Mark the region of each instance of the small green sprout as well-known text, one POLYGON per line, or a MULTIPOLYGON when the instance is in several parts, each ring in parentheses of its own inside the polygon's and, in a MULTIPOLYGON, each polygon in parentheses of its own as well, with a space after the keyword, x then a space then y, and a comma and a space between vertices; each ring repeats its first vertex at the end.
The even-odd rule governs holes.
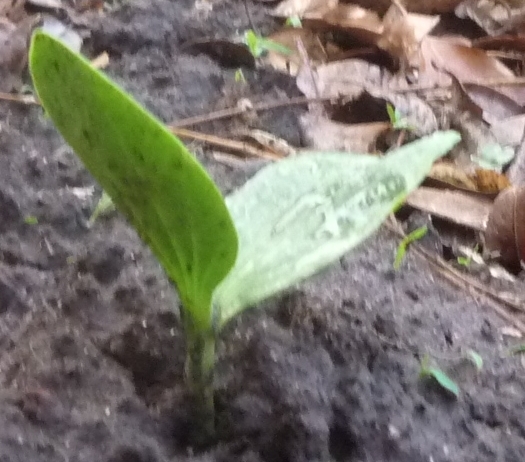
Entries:
POLYGON ((432 378, 444 389, 451 393, 455 396, 459 396, 459 387, 445 372, 438 368, 430 365, 430 358, 426 355, 422 360, 420 366, 420 370, 419 374, 420 378, 432 378))
POLYGON ((93 212, 88 221, 88 225, 92 226, 99 217, 105 216, 113 212, 116 208, 110 196, 104 191, 103 192, 93 212))
POLYGON ((434 161, 446 154, 461 139, 456 131, 439 132, 393 151, 383 158, 347 153, 310 152, 270 164, 225 199, 204 169, 180 141, 157 119, 84 58, 48 34, 38 31, 32 37, 29 58, 30 70, 39 100, 63 137, 154 254, 177 289, 181 300, 180 312, 186 343, 185 379, 194 402, 194 421, 191 428, 195 443, 206 441, 214 432, 214 396, 213 381, 216 339, 224 326, 243 311, 295 285, 336 261, 378 229, 396 204, 422 182, 434 161))
POLYGON ((479 244, 476 244, 469 256, 458 256, 457 258, 457 262, 458 264, 467 268, 471 265, 474 255, 474 253, 478 252, 479 248, 479 244))
POLYGON ((246 83, 246 80, 243 72, 241 68, 240 68, 235 71, 235 75, 234 76, 235 82, 242 83, 246 83))
POLYGON ((28 215, 24 217, 24 223, 28 225, 34 225, 38 224, 38 219, 36 216, 30 215, 28 215))
POLYGON ((408 246, 412 243, 424 237, 427 233, 429 228, 425 225, 416 229, 403 238, 397 248, 396 253, 395 260, 393 265, 395 270, 399 269, 405 256, 408 246))
POLYGON ((302 28, 302 23, 300 17, 296 15, 292 15, 294 16, 291 16, 286 19, 285 25, 295 28, 302 28))
POLYGON ((476 352, 475 351, 471 349, 467 351, 467 357, 475 366, 478 371, 481 371, 483 367, 483 360, 481 356, 476 352))
POLYGON ((249 30, 245 32, 244 38, 244 42, 248 47, 250 51, 254 58, 259 58, 268 51, 273 51, 285 55, 289 55, 293 53, 289 48, 274 41, 260 36, 256 34, 253 30, 249 30))
POLYGON ((390 122, 394 130, 402 130, 413 131, 414 129, 409 123, 407 118, 403 116, 401 112, 391 104, 388 102, 386 107, 390 122))
POLYGON ((467 268, 470 267, 471 261, 472 263, 472 256, 465 257, 463 256, 458 256, 457 258, 457 262, 458 264, 467 268))

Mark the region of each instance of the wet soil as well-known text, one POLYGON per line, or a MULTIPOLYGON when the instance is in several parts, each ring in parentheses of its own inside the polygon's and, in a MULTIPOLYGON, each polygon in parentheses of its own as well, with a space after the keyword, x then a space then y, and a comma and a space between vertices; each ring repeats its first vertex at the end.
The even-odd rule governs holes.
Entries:
MULTIPOLYGON (((398 238, 385 229, 328 270, 286 294, 244 314, 221 334, 216 382, 219 431, 216 443, 200 451, 188 445, 188 412, 182 379, 184 348, 179 322, 177 297, 155 260, 122 218, 117 215, 86 226, 97 197, 84 196, 93 181, 38 108, 0 102, 0 461, 5 462, 147 462, 180 461, 310 462, 522 462, 525 458, 525 373, 519 357, 506 354, 513 339, 501 335, 504 324, 486 303, 444 282, 426 262, 410 252, 399 272, 391 268, 398 238), (428 352, 462 387, 458 399, 418 376, 420 361, 428 352), (482 372, 458 358, 471 348, 484 357, 482 372)), ((270 71, 244 69, 248 85, 242 88, 234 82, 234 68, 227 68, 203 54, 190 54, 180 49, 189 40, 251 28, 244 2, 216 0, 208 17, 189 0, 129 2, 113 13, 92 21, 92 36, 88 43, 90 53, 108 50, 112 56, 108 73, 165 122, 232 105, 239 97, 249 97, 253 102, 298 95, 293 80, 270 71)), ((298 146, 302 139, 297 118, 303 108, 280 109, 251 120, 250 125, 270 131, 298 146)), ((227 167, 212 160, 210 150, 191 145, 225 193, 246 180, 256 167, 227 167)), ((272 27, 260 3, 248 3, 252 22, 264 32, 272 27)), ((247 123, 241 119, 199 127, 227 134, 233 125, 247 123)))

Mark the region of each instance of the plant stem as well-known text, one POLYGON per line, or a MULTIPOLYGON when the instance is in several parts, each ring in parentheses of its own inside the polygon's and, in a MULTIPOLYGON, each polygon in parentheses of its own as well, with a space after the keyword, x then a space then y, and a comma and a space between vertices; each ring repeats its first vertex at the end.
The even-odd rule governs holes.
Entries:
POLYGON ((186 348, 185 379, 190 392, 193 406, 193 418, 191 436, 194 443, 199 445, 208 443, 214 435, 215 429, 214 391, 213 385, 215 354, 215 334, 212 329, 203 331, 195 327, 189 314, 184 312, 184 325, 186 341, 186 348))

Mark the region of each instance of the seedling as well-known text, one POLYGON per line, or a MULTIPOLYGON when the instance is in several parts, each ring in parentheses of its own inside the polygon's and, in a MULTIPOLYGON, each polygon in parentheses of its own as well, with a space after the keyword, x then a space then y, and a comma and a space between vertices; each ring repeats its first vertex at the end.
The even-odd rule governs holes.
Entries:
POLYGON ((235 73, 234 78, 236 83, 246 83, 246 80, 243 72, 241 68, 240 68, 235 71, 235 73))
POLYGON ((296 284, 332 263, 373 233, 401 200, 421 183, 433 162, 452 148, 461 139, 456 132, 440 132, 394 151, 384 158, 346 153, 307 153, 269 165, 225 200, 205 170, 168 129, 85 59, 45 33, 35 32, 30 49, 30 69, 39 99, 59 131, 155 255, 177 288, 181 301, 181 313, 186 341, 186 380, 195 402, 194 435, 202 441, 212 434, 214 425, 213 376, 216 337, 226 323, 246 309, 296 284))
POLYGON ((430 365, 430 358, 426 355, 422 360, 420 366, 420 370, 419 374, 420 378, 425 378, 430 377, 434 379, 441 387, 451 393, 455 396, 459 396, 459 387, 445 372, 438 368, 430 365))
POLYGON ((467 268, 471 266, 470 265, 472 261, 472 256, 464 257, 466 256, 458 256, 457 258, 457 262, 458 264, 467 268))
POLYGON ((259 58, 268 51, 273 51, 285 55, 289 55, 293 52, 289 48, 276 42, 272 40, 268 39, 256 34, 253 30, 249 30, 245 32, 244 41, 254 58, 259 58))
POLYGON ((38 219, 36 216, 30 215, 28 215, 24 217, 24 223, 28 225, 34 225, 38 224, 38 219))
POLYGON ((467 356, 469 360, 473 363, 478 371, 481 371, 483 367, 483 360, 481 356, 476 352, 473 350, 468 350, 467 352, 467 356))
POLYGON ((457 262, 458 264, 467 268, 471 265, 474 255, 479 250, 479 246, 477 243, 468 256, 458 256, 457 258, 457 262))
POLYGON ((88 225, 92 226, 98 218, 109 214, 114 211, 116 207, 111 198, 104 190, 93 212, 88 221, 88 225))
POLYGON ((394 130, 402 130, 413 131, 413 127, 409 123, 407 118, 403 116, 401 112, 391 104, 387 102, 387 111, 391 125, 394 130))
POLYGON ((296 15, 295 15, 288 17, 286 20, 285 25, 290 26, 294 28, 302 28, 302 23, 300 17, 296 15))
POLYGON ((397 248, 395 260, 393 265, 395 270, 399 269, 404 258, 408 247, 411 243, 424 237, 428 230, 426 225, 416 229, 403 238, 397 248))

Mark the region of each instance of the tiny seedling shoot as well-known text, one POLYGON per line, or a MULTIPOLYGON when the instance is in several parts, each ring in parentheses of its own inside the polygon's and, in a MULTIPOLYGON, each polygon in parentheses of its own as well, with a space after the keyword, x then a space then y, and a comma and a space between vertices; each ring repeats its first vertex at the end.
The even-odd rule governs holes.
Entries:
POLYGON ((216 338, 227 322, 245 310, 311 276, 338 259, 374 232, 398 203, 424 179, 433 162, 452 148, 460 139, 456 132, 439 132, 398 149, 383 158, 347 153, 305 153, 267 166, 226 199, 196 159, 166 127, 84 58, 44 32, 38 31, 32 37, 30 52, 30 70, 39 100, 56 127, 100 185, 150 248, 177 289, 181 302, 181 316, 186 342, 185 376, 194 404, 194 436, 204 442, 214 432, 213 378, 216 338))
POLYGON ((399 269, 402 263, 406 253, 408 246, 414 242, 423 238, 427 233, 428 229, 426 225, 416 229, 403 238, 398 247, 396 251, 396 254, 394 262, 394 269, 397 270, 399 269))
POLYGON ((247 46, 251 53, 254 58, 259 58, 264 54, 269 51, 273 51, 285 55, 289 55, 293 52, 289 48, 282 45, 272 40, 268 39, 256 34, 253 30, 247 30, 244 35, 244 42, 247 46))

